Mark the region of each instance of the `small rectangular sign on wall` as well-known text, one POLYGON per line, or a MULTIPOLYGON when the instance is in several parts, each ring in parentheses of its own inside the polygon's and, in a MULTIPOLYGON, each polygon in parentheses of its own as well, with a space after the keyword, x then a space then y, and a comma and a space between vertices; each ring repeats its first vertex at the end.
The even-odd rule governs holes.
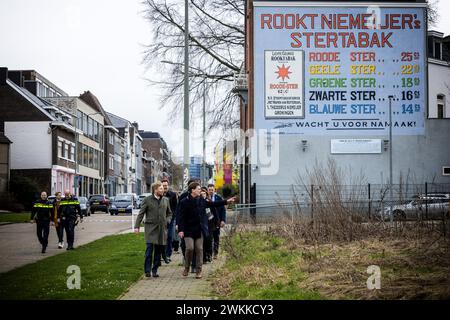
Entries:
POLYGON ((331 139, 331 154, 381 154, 381 139, 331 139))

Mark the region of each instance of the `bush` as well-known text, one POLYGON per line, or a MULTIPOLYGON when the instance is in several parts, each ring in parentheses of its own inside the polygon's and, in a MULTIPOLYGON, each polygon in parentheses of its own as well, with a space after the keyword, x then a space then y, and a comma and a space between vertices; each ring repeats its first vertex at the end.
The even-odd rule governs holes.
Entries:
POLYGON ((239 189, 237 185, 227 184, 218 189, 218 193, 224 198, 228 198, 233 196, 239 194, 239 189))
POLYGON ((19 213, 23 211, 24 211, 24 205, 20 203, 18 203, 16 198, 15 198, 13 194, 9 193, 1 193, 0 196, 0 209, 14 212, 15 213, 19 213))
POLYGON ((30 210, 32 205, 36 199, 40 192, 39 187, 37 183, 31 179, 20 175, 15 175, 17 176, 11 178, 10 187, 10 191, 13 197, 18 200, 18 203, 22 204, 25 209, 30 210))

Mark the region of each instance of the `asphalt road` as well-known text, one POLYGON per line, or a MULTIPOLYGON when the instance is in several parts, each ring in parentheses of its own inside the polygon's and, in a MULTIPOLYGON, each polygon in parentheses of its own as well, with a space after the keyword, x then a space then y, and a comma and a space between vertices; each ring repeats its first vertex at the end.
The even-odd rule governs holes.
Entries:
MULTIPOLYGON (((58 241, 54 227, 50 227, 49 243, 46 254, 41 254, 41 247, 38 241, 36 233, 36 225, 29 223, 16 223, 14 224, 4 225, 0 226, 0 273, 8 271, 27 264, 35 262, 46 257, 58 254, 66 251, 66 235, 64 235, 65 242, 65 246, 62 250, 57 248, 58 241)), ((108 214, 100 213, 96 213, 92 215, 84 218, 83 222, 78 225, 75 230, 75 242, 74 247, 80 246, 106 236, 132 230, 131 215, 126 215, 112 216, 108 214)))

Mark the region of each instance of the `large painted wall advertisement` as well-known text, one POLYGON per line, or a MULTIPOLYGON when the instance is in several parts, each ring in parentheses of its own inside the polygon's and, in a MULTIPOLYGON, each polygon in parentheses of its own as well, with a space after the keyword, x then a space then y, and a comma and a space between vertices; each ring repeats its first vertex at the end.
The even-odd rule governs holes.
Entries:
POLYGON ((328 135, 387 135, 389 127, 389 98, 392 94, 393 133, 399 135, 423 135, 427 88, 426 67, 426 28, 425 9, 419 5, 405 8, 384 5, 366 7, 356 4, 340 4, 335 6, 314 4, 254 2, 254 73, 255 129, 277 129, 286 134, 328 135))

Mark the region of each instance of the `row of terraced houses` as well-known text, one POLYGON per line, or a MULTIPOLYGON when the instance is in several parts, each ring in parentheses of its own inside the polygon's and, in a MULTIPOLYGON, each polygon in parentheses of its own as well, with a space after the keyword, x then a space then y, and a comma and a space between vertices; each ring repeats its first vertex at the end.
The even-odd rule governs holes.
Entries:
POLYGON ((0 67, 0 166, 0 193, 8 191, 9 181, 18 176, 24 176, 36 181, 41 190, 46 190, 52 194, 58 191, 71 190, 75 195, 86 196, 94 194, 106 194, 110 196, 120 193, 133 193, 140 194, 148 191, 152 182, 166 178, 170 179, 170 155, 166 142, 157 132, 139 130, 138 124, 106 111, 96 96, 91 91, 86 91, 78 96, 71 96, 40 74, 34 70, 10 70, 0 67))

